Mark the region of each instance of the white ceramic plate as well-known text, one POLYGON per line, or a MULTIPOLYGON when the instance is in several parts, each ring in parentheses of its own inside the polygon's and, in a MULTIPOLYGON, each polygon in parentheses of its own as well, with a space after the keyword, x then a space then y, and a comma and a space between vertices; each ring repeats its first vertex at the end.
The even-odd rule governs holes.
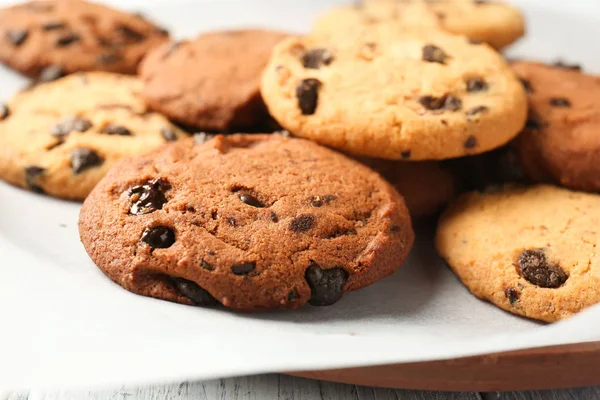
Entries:
MULTIPOLYGON (((248 315, 179 305, 133 295, 112 283, 92 264, 79 242, 77 230, 78 205, 29 193, 0 183, 0 387, 75 386, 174 381, 287 370, 314 369, 431 360, 548 345, 600 340, 600 308, 594 308, 570 320, 547 327, 508 314, 471 296, 436 256, 427 233, 421 235, 409 261, 398 274, 362 291, 350 294, 333 307, 248 315)), ((305 32, 314 14, 344 0, 224 0, 214 1, 174 0, 134 1, 111 1, 118 6, 141 10, 183 37, 212 29, 245 26, 261 26, 305 32)), ((515 47, 510 55, 551 61, 558 58, 583 64, 588 71, 600 71, 600 53, 595 50, 595 39, 600 33, 600 3, 594 1, 524 0, 515 2, 525 11, 529 22, 529 36, 515 47)), ((0 72, 0 99, 6 99, 26 81, 3 68, 0 72)))

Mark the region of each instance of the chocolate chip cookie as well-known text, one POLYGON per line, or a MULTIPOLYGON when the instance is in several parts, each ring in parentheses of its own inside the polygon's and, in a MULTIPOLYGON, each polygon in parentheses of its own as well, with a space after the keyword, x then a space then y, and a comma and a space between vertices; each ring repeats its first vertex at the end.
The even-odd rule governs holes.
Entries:
POLYGON ((102 5, 78 0, 43 0, 27 2, 0 10, 0 61, 29 76, 43 80, 51 80, 66 74, 81 71, 106 71, 130 74, 135 74, 139 63, 148 50, 168 40, 168 33, 140 16, 127 14, 102 5))
POLYGON ((520 135, 514 145, 525 173, 533 180, 539 182, 552 182, 572 189, 596 192, 600 190, 600 142, 598 134, 600 127, 600 78, 586 74, 576 69, 552 66, 531 62, 518 62, 513 64, 513 68, 521 78, 529 98, 530 115, 525 131, 520 135))
POLYGON ((0 178, 12 184, 65 199, 82 200, 117 160, 146 152, 166 142, 178 139, 183 134, 163 116, 149 111, 137 95, 143 85, 137 78, 111 73, 93 72, 74 74, 56 81, 38 85, 17 95, 5 105, 0 106, 0 178))
POLYGON ((80 217, 80 236, 92 260, 113 280, 128 290, 139 294, 186 304, 204 306, 218 303, 235 310, 257 311, 278 308, 297 308, 307 303, 317 306, 333 305, 347 292, 367 286, 397 270, 407 255, 414 239, 408 212, 400 195, 377 174, 359 163, 309 141, 273 135, 220 135, 203 144, 190 140, 181 141, 152 153, 119 163, 94 190, 85 202, 80 217))
POLYGON ((286 129, 295 134, 350 153, 378 158, 405 160, 437 160, 481 153, 503 145, 516 136, 526 124, 527 102, 523 87, 503 58, 488 46, 469 42, 466 38, 441 32, 407 32, 400 35, 381 27, 359 37, 331 40, 325 40, 313 37, 288 39, 277 46, 263 76, 262 94, 273 117, 286 129))
POLYGON ((240 30, 238 31, 224 31, 205 34, 194 40, 167 44, 151 52, 140 67, 140 75, 145 84, 143 95, 150 107, 183 124, 204 130, 215 131, 223 131, 256 129, 267 123, 269 116, 260 93, 260 78, 275 44, 287 36, 280 32, 260 30, 240 30))
POLYGON ((473 294, 513 313, 527 317, 550 322, 566 318, 600 301, 600 255, 596 248, 600 241, 598 226, 600 222, 600 196, 542 185, 531 187, 520 187, 508 186, 498 191, 485 193, 476 192, 464 195, 441 218, 436 237, 438 251, 473 294))
POLYGON ((525 21, 518 9, 499 1, 457 0, 442 0, 438 1, 420 0, 370 0, 359 6, 348 6, 336 8, 320 16, 313 26, 313 33, 320 35, 337 35, 367 29, 372 29, 381 24, 391 25, 400 30, 437 29, 466 36, 474 42, 484 42, 497 49, 502 49, 523 36, 525 32, 525 21))

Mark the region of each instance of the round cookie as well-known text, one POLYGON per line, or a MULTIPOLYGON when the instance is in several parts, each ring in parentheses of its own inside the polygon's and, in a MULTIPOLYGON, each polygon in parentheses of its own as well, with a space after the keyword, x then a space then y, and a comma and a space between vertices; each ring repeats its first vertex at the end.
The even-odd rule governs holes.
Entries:
POLYGON ((295 134, 350 153, 378 158, 412 160, 436 160, 476 154, 501 146, 515 137, 524 126, 527 112, 527 101, 522 85, 500 55, 485 45, 469 43, 466 38, 440 32, 409 32, 398 35, 389 30, 379 29, 356 40, 321 40, 317 38, 290 38, 278 45, 263 76, 262 93, 271 114, 284 128, 295 134))
POLYGON ((552 66, 530 62, 515 62, 512 67, 522 79, 528 93, 530 112, 529 120, 525 131, 519 136, 514 145, 525 173, 532 179, 539 182, 552 182, 572 189, 596 192, 600 190, 600 138, 598 134, 600 127, 600 78, 585 74, 575 69, 552 66))
POLYGON ((459 192, 459 182, 452 170, 436 162, 413 162, 391 161, 375 159, 361 159, 360 161, 382 175, 404 198, 408 209, 413 220, 421 219, 435 215, 453 200, 459 192))
POLYGON ((438 29, 457 34, 466 36, 473 41, 484 42, 497 49, 502 49, 524 35, 525 31, 525 20, 518 10, 510 5, 501 2, 461 0, 444 0, 440 1, 414 0, 403 1, 395 0, 371 0, 360 6, 348 6, 336 8, 318 18, 313 25, 313 33, 320 35, 331 35, 359 29, 372 29, 381 24, 392 25, 400 30, 421 29, 438 29))
POLYGON ((260 93, 260 78, 275 45, 287 36, 283 33, 263 30, 241 30, 216 32, 202 35, 193 41, 177 42, 165 45, 151 52, 140 67, 140 75, 145 85, 142 95, 150 107, 183 124, 205 130, 220 131, 261 127, 268 122, 269 116, 260 93))
POLYGON ((141 81, 131 76, 99 72, 73 74, 53 82, 41 84, 18 94, 7 104, 0 106, 0 178, 12 184, 65 199, 83 200, 91 190, 117 160, 146 152, 165 142, 178 139, 183 134, 163 116, 149 111, 137 95, 142 86, 141 81))
POLYGON ((92 260, 112 279, 131 292, 186 304, 207 305, 218 303, 235 310, 257 311, 278 308, 297 308, 308 302, 318 306, 331 305, 340 299, 344 293, 367 286, 397 270, 409 252, 414 238, 408 213, 401 196, 377 174, 359 163, 309 141, 259 134, 219 136, 201 145, 190 139, 121 163, 112 170, 85 201, 80 217, 80 236, 92 260))
POLYGON ((571 191, 550 186, 541 186, 521 187, 508 186, 497 192, 480 193, 475 192, 464 195, 441 218, 437 232, 436 243, 438 251, 473 294, 515 314, 544 321, 551 322, 566 318, 600 301, 600 255, 596 248, 600 241, 600 232, 596 229, 600 221, 600 196, 571 191))
POLYGON ((168 40, 168 33, 140 16, 127 14, 99 4, 85 2, 80 0, 51 0, 47 1, 34 1, 0 9, 0 61, 17 70, 31 77, 49 80, 73 72, 98 70, 130 74, 135 74, 139 63, 148 50, 168 40))

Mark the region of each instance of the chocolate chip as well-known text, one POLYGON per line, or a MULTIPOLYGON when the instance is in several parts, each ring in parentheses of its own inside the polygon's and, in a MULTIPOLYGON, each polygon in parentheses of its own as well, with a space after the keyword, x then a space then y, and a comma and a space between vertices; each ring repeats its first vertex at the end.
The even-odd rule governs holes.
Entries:
POLYGON ((486 81, 480 78, 475 78, 467 81, 467 91, 471 93, 474 92, 486 91, 488 89, 488 85, 486 81))
POLYGON ((302 63, 304 68, 313 69, 318 69, 324 66, 330 65, 334 58, 332 53, 328 50, 323 48, 308 50, 302 57, 302 63))
POLYGON ((337 199, 337 196, 333 195, 327 195, 323 196, 313 196, 309 198, 309 201, 312 207, 321 207, 324 205, 330 204, 333 201, 337 199))
POLYGON ((60 37, 56 40, 56 46, 59 47, 65 47, 70 45, 76 42, 80 41, 80 36, 76 34, 72 33, 70 33, 60 37))
POLYGON ((205 261, 206 260, 201 260, 201 262, 200 264, 202 268, 209 271, 213 271, 215 269, 214 266, 213 266, 205 261))
POLYGON ((581 71, 582 69, 582 67, 580 65, 576 64, 570 64, 565 62, 561 60, 559 60, 554 63, 555 64, 551 64, 555 67, 559 68, 572 70, 577 71, 581 71))
POLYGON ((517 263, 519 273, 524 279, 537 286, 544 288, 559 288, 567 281, 568 277, 566 273, 557 265, 551 264, 546 257, 543 249, 536 249, 532 250, 525 250, 519 255, 517 263))
POLYGON ((85 132, 93 126, 90 120, 84 118, 78 117, 70 117, 65 119, 59 123, 53 126, 50 131, 51 135, 58 137, 63 137, 74 131, 81 132, 85 132))
POLYGON ((113 124, 109 124, 102 129, 102 133, 110 135, 127 136, 132 136, 132 132, 127 128, 126 127, 113 124))
POLYGON ((145 35, 139 32, 128 26, 124 25, 119 25, 115 28, 119 34, 123 36, 127 39, 134 42, 138 42, 143 40, 147 37, 145 35))
POLYGON ((401 152, 401 155, 402 159, 410 159, 411 157, 411 151, 409 150, 407 151, 405 151, 401 152))
POLYGON ((39 83, 50 82, 58 79, 65 76, 65 72, 61 66, 55 65, 50 65, 45 67, 41 70, 40 74, 36 82, 39 83))
POLYGON ((302 214, 293 219, 289 225, 289 229, 293 232, 298 233, 305 232, 309 230, 313 227, 315 221, 315 217, 310 214, 302 214))
POLYGON ((255 263, 247 262, 241 262, 243 263, 236 264, 231 267, 231 270, 233 274, 238 275, 247 275, 253 271, 254 271, 256 266, 255 263))
POLYGON ((275 223, 276 223, 280 220, 279 219, 276 213, 272 211, 270 214, 270 219, 275 223))
POLYGON ((173 285, 180 294, 192 301, 195 305, 200 306, 213 306, 218 304, 218 301, 207 291, 199 286, 199 285, 192 281, 180 278, 171 278, 173 285))
POLYGON ((288 293, 287 300, 288 302, 292 302, 298 299, 299 295, 296 290, 292 290, 288 293))
POLYGON ((42 30, 49 31, 62 29, 66 27, 66 25, 64 22, 56 21, 54 22, 49 22, 42 25, 42 30))
POLYGON ((37 193, 43 194, 44 193, 43 189, 39 185, 39 177, 45 173, 47 169, 37 166, 29 166, 25 168, 25 178, 27 186, 33 191, 37 193))
POLYGON ((399 232, 401 231, 401 227, 397 225, 392 225, 392 227, 390 229, 391 232, 399 232))
POLYGON ((446 95, 442 97, 424 96, 419 99, 419 103, 424 107, 429 110, 442 110, 457 111, 462 108, 462 102, 460 99, 450 95, 446 95))
POLYGON ((323 269, 313 262, 307 269, 305 273, 305 278, 311 290, 311 296, 309 303, 314 306, 328 306, 333 304, 340 300, 344 293, 344 286, 348 278, 348 274, 344 269, 337 267, 329 269, 323 269))
POLYGON ((109 53, 99 54, 96 60, 98 64, 110 64, 115 63, 121 60, 121 56, 118 53, 112 52, 109 53))
POLYGON ((473 116, 478 114, 485 113, 489 111, 489 108, 486 106, 478 106, 474 108, 468 111, 467 111, 466 115, 469 116, 473 116))
POLYGON ((167 182, 160 178, 148 181, 144 184, 133 187, 129 190, 129 197, 131 202, 132 202, 129 213, 133 215, 140 215, 149 214, 157 210, 161 210, 168 201, 165 194, 171 187, 167 182))
POLYGON ((5 119, 10 115, 10 111, 7 105, 3 103, 0 103, 0 121, 5 119))
POLYGON ((530 81, 522 78, 520 80, 524 88, 526 93, 533 93, 534 91, 530 81))
POLYGON ((171 228, 163 226, 156 226, 158 227, 147 228, 142 235, 141 240, 153 248, 158 248, 163 249, 171 247, 175 242, 175 233, 171 228))
POLYGON ((98 166, 103 163, 103 159, 94 151, 90 149, 86 148, 78 148, 71 151, 71 165, 73 173, 77 175, 81 173, 90 168, 98 166))
POLYGON ((476 147, 478 143, 476 137, 472 136, 469 136, 465 142, 464 145, 465 149, 472 149, 476 147))
POLYGON ((440 48, 434 45, 425 45, 422 50, 422 57, 423 61, 440 63, 441 64, 445 64, 449 56, 440 48))
POLYGON ((558 107, 571 107, 571 101, 566 98, 552 98, 548 101, 551 106, 558 107))
POLYGON ((248 193, 244 192, 239 194, 239 199, 244 203, 250 206, 258 208, 264 208, 265 206, 262 202, 252 195, 248 193))
POLYGON ((321 82, 319 80, 312 78, 303 80, 297 87, 296 90, 296 95, 298 100, 298 104, 301 111, 303 115, 313 115, 317 108, 318 104, 319 90, 321 86, 321 82))
POLYGON ((513 288, 507 288, 503 291, 506 297, 509 301, 511 305, 515 304, 519 301, 520 297, 520 293, 517 289, 513 288))
POLYGON ((164 139, 169 142, 174 141, 176 141, 178 138, 173 128, 167 126, 161 129, 161 134, 164 139))
POLYGON ((6 33, 6 37, 11 44, 18 47, 19 46, 23 44, 27 39, 29 35, 29 34, 27 30, 15 29, 11 29, 13 30, 7 30, 6 33))
POLYGON ((533 119, 528 119, 526 122, 526 128, 529 129, 536 130, 541 128, 541 125, 537 120, 533 119))

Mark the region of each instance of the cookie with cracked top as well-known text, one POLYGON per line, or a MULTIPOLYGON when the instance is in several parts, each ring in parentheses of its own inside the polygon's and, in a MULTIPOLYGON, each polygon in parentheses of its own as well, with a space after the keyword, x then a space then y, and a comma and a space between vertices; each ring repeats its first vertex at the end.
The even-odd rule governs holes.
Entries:
POLYGON ((217 136, 201 144, 191 139, 179 142, 143 156, 119 163, 99 184, 85 202, 80 215, 80 236, 91 258, 110 278, 128 290, 139 294, 191 305, 210 305, 218 303, 235 310, 255 311, 279 308, 295 309, 307 303, 318 306, 334 304, 347 292, 367 286, 397 270, 409 252, 414 239, 409 215, 401 196, 376 173, 355 161, 307 140, 285 138, 278 135, 240 135, 217 136))
POLYGON ((132 15, 98 4, 77 0, 42 0, 28 2, 5 8, 0 10, 0 61, 28 76, 44 81, 48 81, 73 72, 90 71, 105 71, 129 74, 135 74, 140 61, 149 50, 169 40, 167 32, 138 15, 132 15))
POLYGON ((166 142, 176 140, 185 135, 163 116, 149 111, 138 95, 143 83, 133 76, 99 72, 72 74, 53 82, 41 84, 18 94, 0 109, 0 178, 12 184, 65 199, 83 200, 91 190, 116 161, 152 150, 166 142))
POLYGON ((572 189, 596 192, 600 191, 600 140, 598 140, 598 130, 600 126, 600 108, 598 104, 600 97, 600 77, 586 74, 576 69, 553 66, 532 62, 515 62, 512 66, 521 79, 528 94, 530 114, 526 128, 514 143, 514 148, 524 171, 528 177, 537 182, 555 183, 572 189))
POLYGON ((439 253, 474 295, 488 301, 509 312, 530 318, 551 322, 566 318, 600 301, 600 256, 596 248, 600 241, 600 231, 596 230, 600 222, 600 196, 543 185, 529 187, 521 186, 506 186, 485 193, 475 192, 464 195, 442 215, 437 231, 436 243, 439 253))
POLYGON ((204 34, 193 40, 167 44, 151 52, 141 65, 139 73, 145 85, 142 95, 150 107, 183 124, 199 129, 213 131, 249 130, 262 129, 268 124, 270 118, 260 94, 260 78, 274 46, 288 35, 280 32, 263 30, 240 30, 236 31, 221 31, 204 34))
POLYGON ((400 35, 382 27, 353 39, 325 40, 313 37, 287 39, 276 47, 263 76, 261 91, 271 114, 284 128, 297 135, 355 155, 410 161, 446 159, 482 153, 503 145, 516 136, 526 124, 527 102, 523 87, 503 58, 488 46, 471 44, 466 38, 442 32, 406 32, 400 35), (326 55, 315 63, 315 53, 326 55))

